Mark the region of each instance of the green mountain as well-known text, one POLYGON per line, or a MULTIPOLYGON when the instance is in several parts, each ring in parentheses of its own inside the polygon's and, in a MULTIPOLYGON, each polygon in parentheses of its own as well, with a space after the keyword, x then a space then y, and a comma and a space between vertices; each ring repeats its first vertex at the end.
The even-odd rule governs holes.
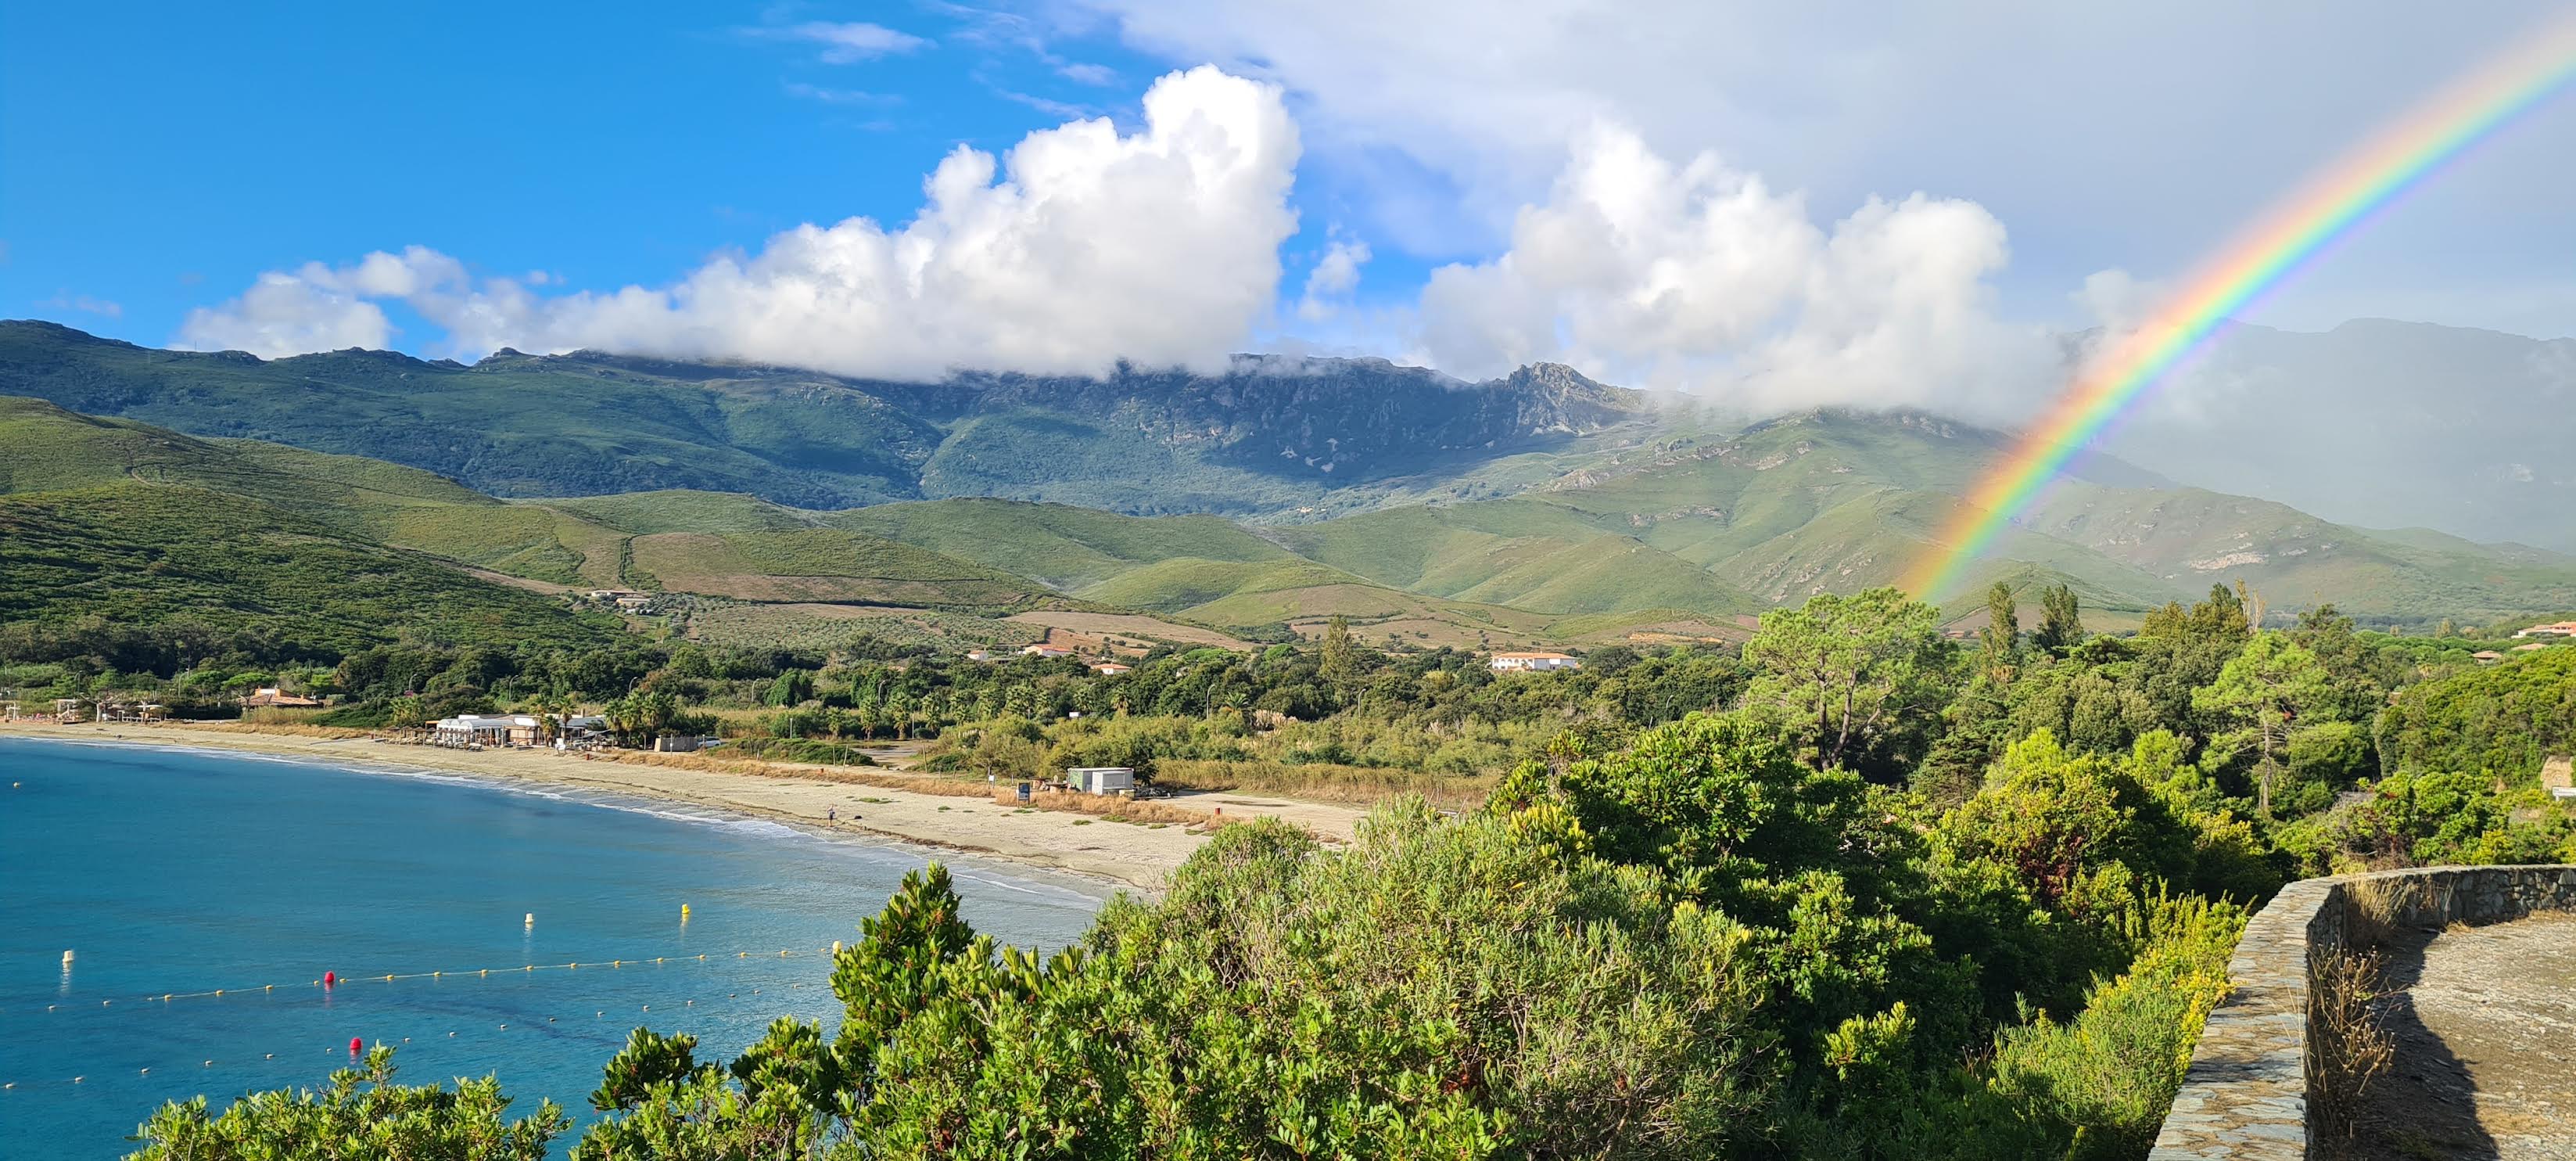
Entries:
MULTIPOLYGON (((123 413, 108 419, 29 399, 0 402, 0 491, 25 494, 139 484, 237 497, 283 509, 345 538, 532 585, 638 588, 838 617, 866 607, 999 617, 1040 606, 1130 610, 1238 632, 1314 628, 1336 614, 1394 638, 1455 643, 1732 634, 1743 617, 1817 593, 1896 583, 1933 555, 1971 484, 2009 451, 2006 435, 1923 413, 1823 410, 1747 424, 1668 406, 1545 365, 1472 386, 1378 361, 1244 359, 1225 375, 1129 371, 1101 380, 967 374, 932 385, 849 380, 792 370, 575 355, 543 359, 506 352, 470 367, 363 350, 280 360, 142 350, 46 324, 0 323, 0 381, 123 413)), ((2111 456, 2082 458, 1989 552, 1933 598, 1970 617, 1989 583, 2072 585, 2109 625, 2241 580, 2282 611, 2325 601, 2381 622, 2479 621, 2576 606, 2576 560, 2545 550, 2333 523, 2278 503, 2186 487, 2111 456)))
POLYGON ((41 398, 83 413, 131 418, 199 436, 247 438, 419 467, 497 497, 578 496, 679 489, 746 493, 785 505, 833 509, 895 500, 987 496, 1065 503, 1137 514, 1210 512, 1249 517, 1301 508, 1340 512, 1442 487, 1491 493, 1529 482, 1528 467, 1494 460, 1580 450, 1647 415, 1642 394, 1596 384, 1565 367, 1537 366, 1482 385, 1381 361, 1242 357, 1223 375, 1128 369, 1106 379, 965 374, 935 385, 863 380, 779 367, 686 363, 592 353, 534 357, 505 349, 470 366, 357 349, 265 361, 245 354, 151 350, 40 321, 0 322, 0 393, 41 398))

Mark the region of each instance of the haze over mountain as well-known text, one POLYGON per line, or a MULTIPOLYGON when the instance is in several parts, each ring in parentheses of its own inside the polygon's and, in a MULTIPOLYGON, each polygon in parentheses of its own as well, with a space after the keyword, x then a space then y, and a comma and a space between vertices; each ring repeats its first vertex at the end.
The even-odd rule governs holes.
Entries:
POLYGON ((2225 491, 2265 496, 2337 520, 2379 527, 2421 525, 2477 540, 2519 542, 2576 552, 2576 339, 2537 340, 2490 331, 2365 318, 2319 334, 2235 325, 2152 395, 2106 444, 2113 452, 2161 472, 2225 491))

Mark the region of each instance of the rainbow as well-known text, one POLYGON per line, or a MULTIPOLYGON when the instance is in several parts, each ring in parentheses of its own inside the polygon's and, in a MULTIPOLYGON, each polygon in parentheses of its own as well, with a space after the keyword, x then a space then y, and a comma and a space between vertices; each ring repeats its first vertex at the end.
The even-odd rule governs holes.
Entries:
POLYGON ((2460 78, 2316 175, 2205 263, 2144 323, 2090 363, 1986 475, 1980 478, 1903 583, 1906 590, 1927 599, 1953 585, 2088 443, 2102 434, 2169 370, 2202 347, 2218 327, 2440 168, 2576 79, 2576 19, 2567 19, 2460 78))

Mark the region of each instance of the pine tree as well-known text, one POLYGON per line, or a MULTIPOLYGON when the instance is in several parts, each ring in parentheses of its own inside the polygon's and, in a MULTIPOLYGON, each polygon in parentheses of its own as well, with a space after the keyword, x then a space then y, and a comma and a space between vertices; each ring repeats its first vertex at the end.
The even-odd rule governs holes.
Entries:
POLYGON ((2079 599, 2070 586, 2061 583, 2048 586, 2041 591, 2042 620, 2033 637, 2034 645, 2054 655, 2063 656, 2084 642, 2086 635, 2081 621, 2079 599))

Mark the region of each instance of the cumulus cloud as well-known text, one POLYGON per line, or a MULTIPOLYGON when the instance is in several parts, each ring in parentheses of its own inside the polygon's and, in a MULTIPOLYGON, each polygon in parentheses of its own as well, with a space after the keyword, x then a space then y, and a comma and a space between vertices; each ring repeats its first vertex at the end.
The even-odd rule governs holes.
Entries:
POLYGON ((1422 294, 1415 334, 1422 356, 1454 373, 1480 377, 1539 360, 1569 362, 1616 381, 1704 393, 1762 411, 1818 404, 1933 405, 1989 414, 2025 399, 2046 374, 2050 355, 2044 332, 1999 321, 1988 281, 2008 260, 2003 225, 1975 203, 1913 195, 1898 201, 1872 199, 1829 230, 1813 223, 1802 196, 1781 191, 1705 152, 1676 164, 1618 125, 1598 124, 1582 132, 1547 198, 1516 213, 1505 252, 1488 261, 1439 267, 1422 294))
POLYGON ((1298 309, 1299 317, 1312 321, 1320 321, 1332 317, 1346 304, 1359 283, 1360 268, 1372 257, 1370 249, 1365 241, 1334 236, 1329 240, 1324 254, 1311 269, 1305 281, 1298 309))
MULTIPOLYGON (((396 332, 384 311, 352 287, 353 267, 336 270, 315 262, 293 272, 266 272, 239 296, 214 308, 195 308, 184 318, 175 346, 203 350, 240 350, 267 358, 352 347, 383 348, 396 332)), ((379 253, 368 260, 393 258, 379 253)))
POLYGON ((807 224, 771 237, 757 253, 719 255, 672 286, 547 295, 519 278, 474 279, 459 260, 426 248, 374 253, 354 265, 268 273, 238 299, 191 314, 179 337, 186 347, 235 347, 271 355, 355 345, 382 346, 392 329, 377 300, 396 300, 447 331, 447 349, 472 356, 503 346, 548 352, 581 348, 791 364, 857 375, 931 379, 959 366, 1040 373, 1101 373, 1123 358, 1150 365, 1215 365, 1271 311, 1280 275, 1278 248, 1297 226, 1287 199, 1300 144, 1276 88, 1203 67, 1161 78, 1142 98, 1143 126, 1124 135, 1105 117, 1034 132, 1000 158, 961 145, 924 181, 925 205, 898 228, 859 216, 830 226, 807 224))

